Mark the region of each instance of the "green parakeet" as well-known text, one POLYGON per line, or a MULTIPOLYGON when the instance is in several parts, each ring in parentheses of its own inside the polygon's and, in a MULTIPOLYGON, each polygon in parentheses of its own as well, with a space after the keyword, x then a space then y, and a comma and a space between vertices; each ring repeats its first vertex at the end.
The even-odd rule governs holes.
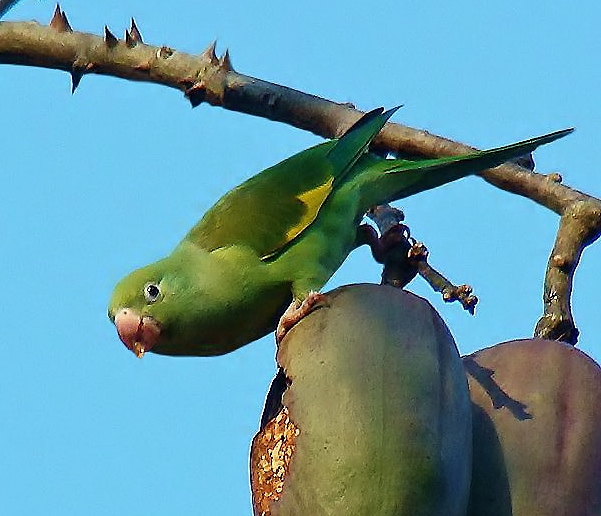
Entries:
POLYGON ((293 300, 303 300, 312 292, 320 289, 357 245, 357 228, 365 212, 372 206, 400 199, 500 164, 568 134, 568 129, 500 148, 462 156, 422 160, 385 159, 368 152, 369 145, 397 108, 385 112, 380 108, 367 113, 340 138, 311 147, 256 175, 223 196, 167 257, 133 272, 118 283, 111 298, 108 313, 125 345, 140 357, 146 350, 161 354, 207 356, 226 353, 265 335, 274 329, 286 306, 293 300))

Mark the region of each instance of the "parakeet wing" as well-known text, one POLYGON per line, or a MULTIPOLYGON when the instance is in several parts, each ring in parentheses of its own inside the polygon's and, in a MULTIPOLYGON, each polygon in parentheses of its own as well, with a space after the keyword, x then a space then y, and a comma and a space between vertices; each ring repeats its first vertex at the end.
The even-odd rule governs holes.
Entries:
POLYGON ((272 256, 294 239, 314 221, 321 207, 332 191, 335 185, 356 162, 396 109, 385 112, 380 108, 367 113, 339 139, 318 145, 293 156, 251 178, 225 195, 207 212, 203 218, 187 235, 187 239, 208 250, 233 245, 244 245, 250 247, 262 258, 272 256))

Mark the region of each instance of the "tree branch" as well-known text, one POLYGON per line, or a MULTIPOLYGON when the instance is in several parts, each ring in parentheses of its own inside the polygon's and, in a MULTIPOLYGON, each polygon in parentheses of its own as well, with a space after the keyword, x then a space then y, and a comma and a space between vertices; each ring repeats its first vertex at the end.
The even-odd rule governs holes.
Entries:
MULTIPOLYGON (((218 59, 214 43, 198 56, 189 55, 164 46, 158 47, 144 44, 134 21, 122 40, 116 38, 106 27, 104 37, 73 31, 58 5, 49 27, 33 22, 0 22, 0 63, 44 67, 70 72, 74 91, 84 75, 92 73, 161 84, 182 91, 194 106, 205 103, 285 123, 327 138, 340 136, 362 114, 348 104, 341 104, 238 73, 232 67, 228 51, 218 59)), ((573 321, 570 304, 573 276, 584 248, 594 242, 601 234, 601 200, 561 184, 558 174, 542 175, 512 164, 506 164, 479 174, 488 182, 501 189, 530 199, 557 213, 561 218, 555 243, 547 267, 544 289, 544 314, 536 325, 535 336, 576 343, 578 332, 573 321)), ((398 154, 432 157, 463 154, 476 149, 420 130, 389 122, 375 141, 375 147, 398 154)))

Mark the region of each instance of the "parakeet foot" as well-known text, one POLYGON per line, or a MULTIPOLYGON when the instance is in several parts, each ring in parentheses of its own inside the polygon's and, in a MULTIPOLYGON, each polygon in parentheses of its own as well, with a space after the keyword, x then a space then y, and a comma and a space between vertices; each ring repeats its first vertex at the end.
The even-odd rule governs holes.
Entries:
POLYGON ((302 302, 298 299, 294 299, 283 314, 278 323, 276 331, 276 341, 278 345, 291 328, 316 308, 318 304, 325 302, 326 296, 318 292, 311 291, 302 302))

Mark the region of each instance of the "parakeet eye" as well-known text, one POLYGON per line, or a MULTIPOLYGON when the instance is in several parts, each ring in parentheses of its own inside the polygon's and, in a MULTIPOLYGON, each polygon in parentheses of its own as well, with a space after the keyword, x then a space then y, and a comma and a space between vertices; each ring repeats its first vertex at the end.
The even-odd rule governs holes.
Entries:
POLYGON ((144 286, 144 296, 147 302, 154 303, 159 297, 161 293, 158 285, 151 283, 144 286))

